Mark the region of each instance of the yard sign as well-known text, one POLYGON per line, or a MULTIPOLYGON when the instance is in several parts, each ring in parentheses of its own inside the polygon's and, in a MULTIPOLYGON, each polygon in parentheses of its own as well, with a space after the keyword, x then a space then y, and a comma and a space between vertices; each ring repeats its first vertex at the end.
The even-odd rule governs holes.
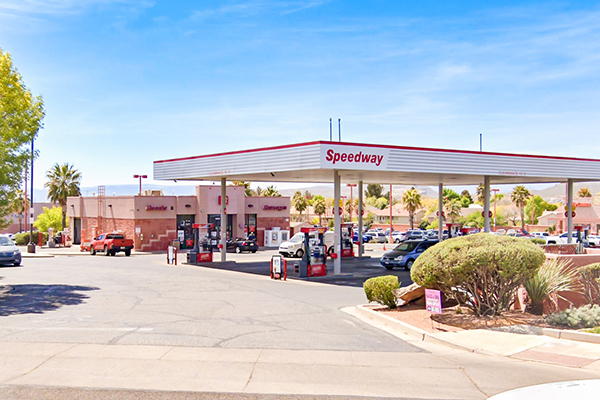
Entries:
POLYGON ((426 308, 429 312, 437 314, 442 314, 442 300, 441 291, 429 289, 425 289, 426 304, 426 308))

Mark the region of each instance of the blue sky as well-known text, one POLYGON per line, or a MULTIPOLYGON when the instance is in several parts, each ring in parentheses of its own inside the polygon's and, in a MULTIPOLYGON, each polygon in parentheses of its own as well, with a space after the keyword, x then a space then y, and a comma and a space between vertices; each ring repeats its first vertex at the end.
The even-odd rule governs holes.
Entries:
POLYGON ((559 1, 530 2, 279 0, 201 1, 125 0, 0 0, 0 48, 10 53, 31 92, 43 95, 47 117, 35 146, 42 152, 36 164, 35 187, 43 187, 45 171, 55 163, 71 162, 83 175, 83 186, 137 183, 132 174, 151 174, 153 160, 317 140, 329 139, 329 118, 341 118, 343 141, 478 150, 479 133, 483 133, 483 150, 581 157, 600 158, 598 136, 600 117, 600 2, 559 1))

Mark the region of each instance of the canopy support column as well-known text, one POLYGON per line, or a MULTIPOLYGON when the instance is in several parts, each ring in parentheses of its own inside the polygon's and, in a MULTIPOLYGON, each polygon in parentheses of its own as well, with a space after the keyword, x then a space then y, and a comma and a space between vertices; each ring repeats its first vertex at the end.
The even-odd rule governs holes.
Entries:
POLYGON ((363 224, 363 182, 362 180, 358 182, 358 256, 361 257, 363 256, 363 252, 364 250, 362 238, 363 224))
POLYGON ((227 220, 226 207, 227 203, 226 188, 226 179, 224 176, 221 180, 221 209, 220 224, 221 246, 222 246, 221 251, 221 262, 226 262, 226 251, 227 229, 227 220))
POLYGON ((438 204, 438 220, 439 224, 438 229, 438 240, 441 242, 443 239, 444 213, 443 215, 443 183, 439 183, 438 204))
POLYGON ((567 205, 566 209, 567 219, 567 242, 568 244, 572 243, 573 221, 573 180, 568 178, 567 187, 567 205))
POLYGON ((340 176, 338 170, 334 170, 334 215, 334 251, 337 255, 337 258, 334 259, 334 275, 341 274, 341 237, 342 239, 341 224, 340 205, 341 189, 340 176))
POLYGON ((484 228, 486 233, 491 233, 490 214, 490 177, 485 175, 484 180, 484 228))

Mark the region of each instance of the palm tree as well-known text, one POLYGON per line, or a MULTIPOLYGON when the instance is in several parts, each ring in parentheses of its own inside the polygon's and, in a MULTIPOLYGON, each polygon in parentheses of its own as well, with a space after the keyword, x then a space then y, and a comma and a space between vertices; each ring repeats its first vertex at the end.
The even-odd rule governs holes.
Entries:
POLYGON ((454 224, 455 220, 461 216, 462 204, 460 200, 455 198, 456 199, 451 199, 445 202, 444 206, 444 210, 447 217, 450 222, 454 224))
POLYGON ((513 190, 511 194, 511 201, 518 207, 520 211, 521 223, 521 228, 524 229, 525 222, 524 217, 524 208, 526 204, 528 198, 531 194, 527 188, 522 185, 517 185, 513 190))
POLYGON ((326 210, 326 204, 325 199, 323 196, 317 195, 313 197, 312 202, 313 209, 315 214, 319 215, 319 225, 322 225, 322 215, 325 214, 326 210))
POLYGON ((404 206, 404 208, 408 211, 409 215, 409 222, 411 229, 414 229, 414 215, 417 210, 422 207, 422 201, 421 196, 414 186, 410 189, 404 192, 401 201, 404 206))
POLYGON ((577 196, 581 198, 591 198, 592 196, 591 191, 590 193, 589 188, 586 187, 582 187, 584 188, 579 189, 577 196))
POLYGON ((51 202, 58 203, 62 210, 62 229, 64 230, 66 226, 66 211, 67 197, 80 195, 80 188, 81 174, 70 165, 66 163, 60 166, 57 162, 46 174, 47 181, 44 186, 44 187, 48 189, 48 198, 51 202))
POLYGON ((16 192, 16 197, 12 200, 11 204, 11 208, 13 212, 17 214, 19 222, 19 232, 23 231, 22 226, 22 221, 25 211, 27 207, 26 201, 23 190, 18 189, 16 192))
POLYGON ((277 190, 274 185, 269 185, 262 194, 262 196, 267 197, 281 197, 281 195, 277 190))
POLYGON ((253 196, 253 192, 251 188, 250 187, 251 182, 247 181, 234 181, 232 182, 234 186, 243 186, 244 188, 245 196, 248 197, 253 196))
POLYGON ((479 203, 483 203, 485 194, 484 195, 485 190, 485 186, 482 184, 481 184, 477 187, 476 192, 476 196, 477 200, 479 203))
POLYGON ((296 211, 300 214, 308 208, 308 201, 301 191, 296 191, 292 199, 292 204, 296 211))

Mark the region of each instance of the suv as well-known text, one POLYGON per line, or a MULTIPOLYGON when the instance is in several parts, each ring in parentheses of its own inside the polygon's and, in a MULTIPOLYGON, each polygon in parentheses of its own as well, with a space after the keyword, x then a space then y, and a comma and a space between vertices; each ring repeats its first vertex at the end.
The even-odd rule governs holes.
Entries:
MULTIPOLYGON (((304 254, 304 232, 299 232, 294 235, 289 241, 282 242, 279 247, 279 252, 282 256, 287 257, 293 257, 302 258, 304 254)), ((323 238, 326 249, 327 254, 329 255, 333 252, 334 248, 334 231, 326 231, 323 238)), ((318 234, 315 232, 311 232, 308 236, 312 239, 316 238, 318 234)))
POLYGON ((367 231, 366 234, 367 235, 371 237, 370 241, 371 240, 377 243, 385 243, 387 242, 387 238, 383 231, 370 229, 372 230, 367 231))
POLYGON ((406 270, 410 270, 415 260, 427 249, 438 243, 438 240, 407 240, 397 246, 391 251, 384 254, 380 260, 380 264, 390 271, 395 267, 402 267, 406 270))

